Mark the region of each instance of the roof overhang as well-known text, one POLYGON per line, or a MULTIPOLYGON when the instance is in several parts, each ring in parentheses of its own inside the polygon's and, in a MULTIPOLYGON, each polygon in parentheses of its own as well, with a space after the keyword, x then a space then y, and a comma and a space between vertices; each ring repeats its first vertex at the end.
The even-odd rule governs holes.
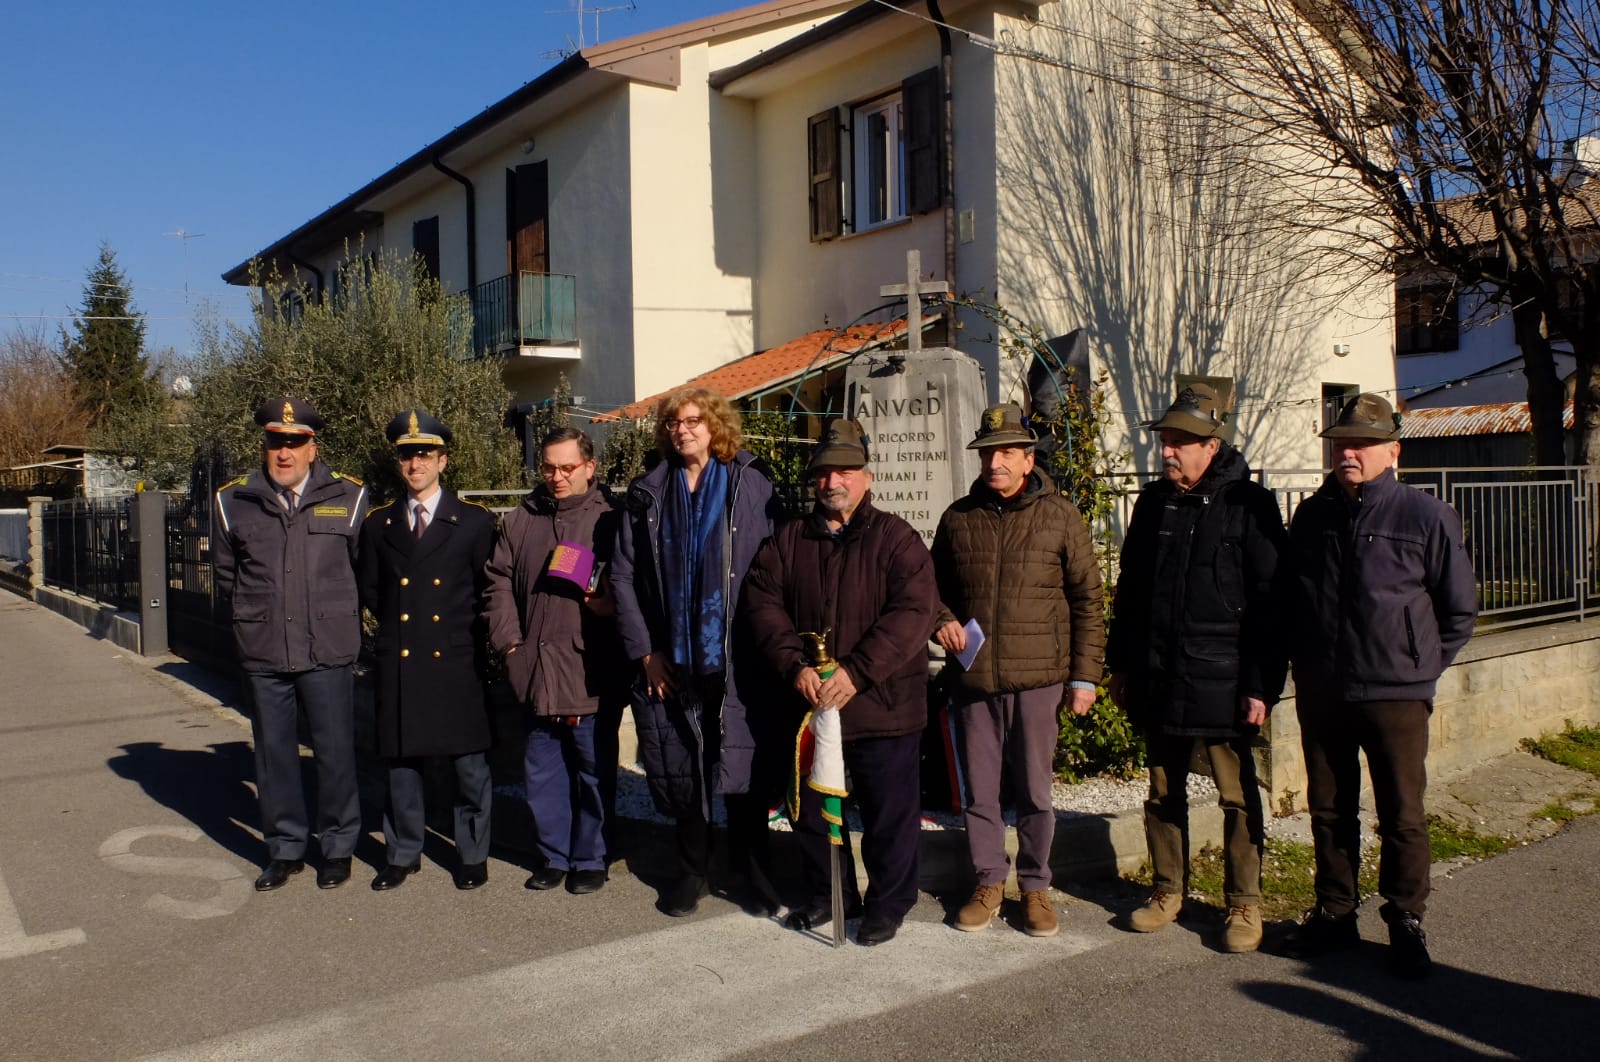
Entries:
MULTIPOLYGON (((851 9, 805 33, 797 35, 738 64, 711 73, 709 80, 711 88, 731 97, 759 99, 776 90, 846 61, 871 55, 886 44, 916 32, 934 33, 936 26, 930 22, 922 0, 872 0, 851 9)), ((991 0, 952 0, 940 8, 947 24, 963 12, 977 7, 992 10, 1036 10, 1050 0, 1009 0, 1000 4, 991 0)))

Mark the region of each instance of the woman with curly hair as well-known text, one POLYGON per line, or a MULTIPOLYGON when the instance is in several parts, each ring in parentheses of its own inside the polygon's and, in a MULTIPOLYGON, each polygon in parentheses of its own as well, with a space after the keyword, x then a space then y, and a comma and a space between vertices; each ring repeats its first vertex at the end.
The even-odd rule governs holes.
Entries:
POLYGON ((756 457, 743 449, 740 416, 722 395, 701 387, 681 387, 662 397, 655 410, 655 440, 664 461, 632 482, 612 569, 618 627, 627 655, 640 664, 633 697, 640 752, 657 809, 676 820, 679 876, 661 895, 660 910, 673 917, 691 914, 708 891, 713 791, 724 794, 734 874, 748 874, 769 912, 775 910, 761 866, 767 832, 766 803, 751 787, 755 742, 740 693, 731 622, 744 576, 761 543, 771 534, 776 507, 771 481, 756 457))

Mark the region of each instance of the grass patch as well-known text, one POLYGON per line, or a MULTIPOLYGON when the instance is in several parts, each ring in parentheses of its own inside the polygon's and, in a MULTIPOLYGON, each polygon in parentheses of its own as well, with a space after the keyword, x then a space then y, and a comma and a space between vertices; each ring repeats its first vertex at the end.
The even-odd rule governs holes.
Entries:
POLYGON ((1547 805, 1534 813, 1533 818, 1545 820, 1564 825, 1576 819, 1579 814, 1566 801, 1558 801, 1547 805))
POLYGON ((1447 861, 1465 858, 1474 859, 1486 859, 1502 853, 1512 847, 1515 842, 1505 837, 1481 834, 1439 816, 1431 815, 1427 819, 1430 841, 1431 859, 1436 862, 1447 861))
MULTIPOLYGON (((1315 905, 1314 879, 1315 861, 1311 844, 1279 839, 1267 839, 1263 859, 1263 914, 1269 921, 1295 918, 1315 905)), ((1428 817, 1432 860, 1441 861, 1462 858, 1485 859, 1505 851, 1515 843, 1505 838, 1479 834, 1436 816, 1428 817)), ((1191 899, 1220 907, 1225 904, 1223 852, 1209 845, 1191 858, 1189 891, 1191 899)), ((1375 848, 1364 851, 1357 884, 1361 897, 1373 895, 1377 891, 1378 853, 1375 848)), ((1129 880, 1146 887, 1152 883, 1152 869, 1145 863, 1129 880)), ((1574 814, 1563 804, 1556 804, 1568 814, 1574 814)))
POLYGON ((1524 739, 1520 744, 1525 750, 1561 765, 1588 773, 1600 779, 1600 727, 1574 727, 1570 719, 1561 733, 1553 735, 1543 735, 1536 739, 1524 739))

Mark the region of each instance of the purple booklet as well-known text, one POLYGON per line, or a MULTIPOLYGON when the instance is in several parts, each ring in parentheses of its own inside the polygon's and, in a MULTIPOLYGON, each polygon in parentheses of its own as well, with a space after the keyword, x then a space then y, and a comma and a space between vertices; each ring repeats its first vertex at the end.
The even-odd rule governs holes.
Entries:
POLYGON ((600 566, 593 552, 584 546, 568 541, 561 541, 552 552, 547 569, 551 575, 565 579, 575 584, 586 593, 592 592, 600 574, 600 566))

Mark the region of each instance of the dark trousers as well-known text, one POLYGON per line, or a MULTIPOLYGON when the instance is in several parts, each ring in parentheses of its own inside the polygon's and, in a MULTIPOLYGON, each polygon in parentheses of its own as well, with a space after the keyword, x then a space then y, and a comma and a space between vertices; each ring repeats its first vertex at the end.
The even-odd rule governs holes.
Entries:
POLYGON ((1258 905, 1261 901, 1261 856, 1264 839, 1263 805, 1249 738, 1225 739, 1180 736, 1151 731, 1145 734, 1151 787, 1144 808, 1145 831, 1155 887, 1182 894, 1187 890, 1189 859, 1187 781, 1194 752, 1198 747, 1208 759, 1223 813, 1225 902, 1230 906, 1258 905))
MULTIPOLYGON (((776 745, 758 733, 748 793, 722 795, 727 820, 730 866, 736 875, 765 860, 769 833, 769 811, 781 798, 781 787, 788 776, 781 762, 774 769, 772 755, 776 745)), ((696 677, 694 691, 700 702, 705 754, 701 758, 698 783, 709 804, 716 789, 720 763, 720 735, 715 732, 715 724, 726 693, 722 675, 696 677)), ((711 823, 697 810, 676 817, 678 869, 680 876, 708 879, 712 848, 711 823)))
POLYGON ((602 810, 602 834, 605 857, 608 862, 620 858, 620 847, 615 810, 618 780, 620 751, 619 729, 627 705, 627 697, 602 698, 597 712, 594 744, 598 785, 602 810))
POLYGON ((1045 890, 1052 882, 1050 859, 1055 829, 1053 801, 1053 758, 1059 730, 1058 715, 1064 686, 1059 683, 1043 688, 991 694, 975 701, 954 704, 967 785, 965 821, 970 860, 980 885, 1002 884, 1010 871, 1001 804, 1002 771, 1009 765, 1016 809, 1018 888, 1025 892, 1045 890))
POLYGON ((317 829, 322 856, 329 859, 351 857, 359 837, 361 824, 354 735, 353 676, 349 666, 302 672, 243 675, 243 688, 251 710, 256 777, 264 840, 271 859, 296 860, 305 858, 310 828, 306 799, 302 784, 298 734, 298 712, 303 708, 315 757, 317 785, 317 829))
MULTIPOLYGON (((907 735, 845 741, 843 751, 852 797, 859 807, 863 829, 863 859, 870 881, 863 909, 864 915, 886 918, 898 924, 917 903, 920 836, 920 732, 907 735)), ((827 905, 832 899, 828 828, 822 814, 824 796, 802 784, 799 820, 794 825, 803 859, 805 883, 811 903, 827 905)), ((846 909, 862 902, 856 879, 850 831, 844 827, 841 866, 846 909)))
POLYGON ((597 715, 590 714, 569 722, 570 717, 535 717, 525 746, 525 786, 528 803, 533 815, 535 839, 546 866, 558 870, 603 870, 607 862, 602 830, 606 819, 597 767, 597 715))
MULTIPOLYGON (((389 805, 384 818, 387 863, 392 866, 411 866, 420 859, 426 832, 424 794, 423 757, 388 760, 389 805)), ((465 866, 486 861, 490 842, 490 825, 492 801, 492 781, 486 754, 479 752, 450 757, 456 777, 456 795, 453 806, 454 836, 460 862, 465 866)))
POLYGON ((1392 908, 1422 916, 1430 889, 1431 852, 1424 808, 1430 700, 1349 702, 1321 697, 1304 689, 1297 694, 1316 862, 1315 889, 1320 906, 1333 917, 1353 912, 1359 901, 1357 880, 1360 863, 1360 752, 1365 752, 1372 783, 1380 837, 1379 892, 1392 908))

